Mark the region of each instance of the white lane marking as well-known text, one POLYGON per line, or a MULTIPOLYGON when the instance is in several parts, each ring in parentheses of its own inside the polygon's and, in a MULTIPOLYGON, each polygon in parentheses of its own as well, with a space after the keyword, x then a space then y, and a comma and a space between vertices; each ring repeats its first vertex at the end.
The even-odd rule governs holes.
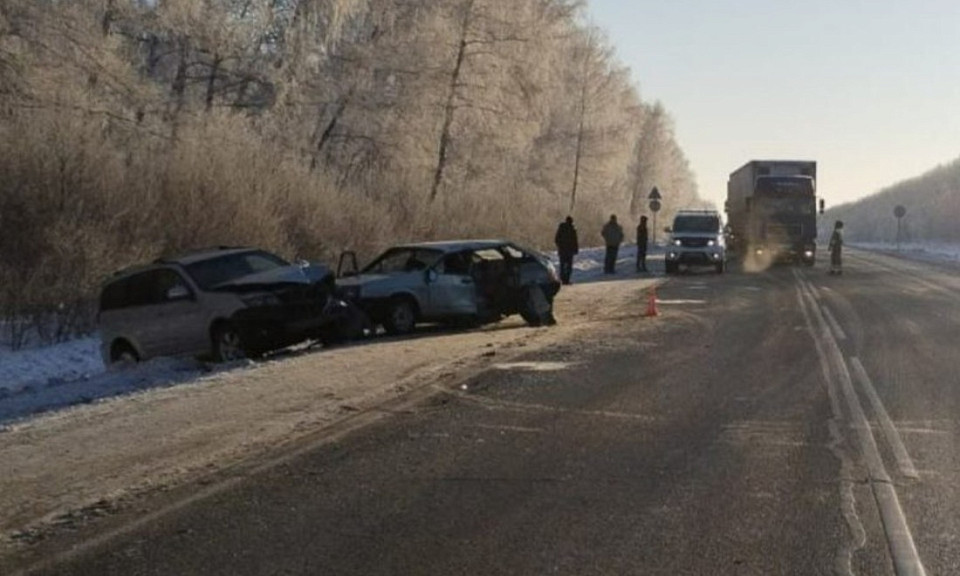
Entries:
POLYGON ((879 483, 871 483, 874 494, 881 512, 881 517, 891 551, 897 576, 926 576, 925 570, 921 562, 910 530, 893 484, 879 483), (884 514, 885 509, 890 512, 884 514))
POLYGON ((565 362, 538 362, 528 361, 522 362, 503 363, 495 364, 491 368, 502 370, 520 370, 536 372, 540 372, 561 371, 576 365, 575 363, 565 362))
POLYGON ((897 576, 925 576, 926 572, 921 561, 895 489, 886 471, 870 426, 852 384, 852 380, 839 345, 832 335, 822 312, 807 282, 795 271, 803 295, 806 299, 820 329, 819 333, 810 325, 815 342, 821 340, 824 346, 817 345, 818 354, 826 353, 827 364, 833 368, 846 400, 868 469, 871 488, 878 507, 897 576))
POLYGON ((842 411, 835 382, 830 373, 830 367, 819 338, 814 337, 815 331, 809 310, 805 301, 802 286, 798 275, 797 297, 809 332, 813 339, 822 373, 827 388, 830 401, 832 417, 828 422, 831 440, 828 446, 830 450, 840 462, 839 492, 842 515, 850 531, 851 539, 849 543, 840 543, 835 561, 835 573, 847 576, 853 576, 852 561, 853 554, 864 547, 866 543, 866 533, 857 511, 852 469, 853 465, 846 451, 841 448, 844 443, 843 435, 840 429, 840 423, 842 419, 842 411))
POLYGON ((498 431, 503 432, 534 433, 538 434, 546 432, 541 428, 522 427, 518 426, 500 425, 478 424, 473 427, 498 431))
MULTIPOLYGON (((822 349, 826 354, 828 363, 833 369, 831 373, 839 380, 840 387, 853 420, 852 425, 860 441, 862 451, 871 479, 882 482, 892 482, 884 466, 870 426, 853 386, 851 377, 838 343, 833 337, 822 312, 805 282, 801 281, 801 285, 806 289, 804 293, 820 328, 819 333, 820 338, 824 345, 822 349)), ((814 332, 815 338, 818 332, 814 332)))
POLYGON ((838 341, 842 341, 846 340, 846 335, 837 321, 833 315, 827 307, 823 305, 823 310, 825 317, 834 333, 834 334, 838 341))
POLYGON ((850 363, 857 380, 868 397, 879 421, 884 436, 889 444, 902 474, 913 479, 919 478, 916 468, 903 443, 901 437, 884 406, 865 368, 857 357, 851 357, 850 363))
POLYGON ((705 304, 708 302, 706 300, 692 299, 682 299, 662 300, 658 299, 656 304, 663 304, 667 305, 678 304, 705 304))

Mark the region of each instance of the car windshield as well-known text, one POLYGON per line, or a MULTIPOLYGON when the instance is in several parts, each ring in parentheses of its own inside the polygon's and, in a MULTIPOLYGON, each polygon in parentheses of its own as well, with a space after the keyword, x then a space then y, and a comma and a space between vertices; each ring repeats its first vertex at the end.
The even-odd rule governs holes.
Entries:
POLYGON ((443 255, 442 251, 433 249, 413 248, 392 248, 384 253, 363 269, 363 273, 389 274, 425 270, 438 262, 443 255))
POLYGON ((812 179, 805 177, 762 177, 757 180, 756 189, 757 195, 763 197, 779 197, 790 196, 795 197, 800 196, 813 197, 813 188, 812 179))
POLYGON ((674 232, 716 233, 719 229, 719 218, 712 216, 689 216, 676 216, 673 228, 674 232))
POLYGON ((228 282, 250 275, 264 272, 291 265, 278 256, 262 251, 251 251, 225 255, 199 261, 185 266, 186 270, 198 285, 206 291, 228 282))

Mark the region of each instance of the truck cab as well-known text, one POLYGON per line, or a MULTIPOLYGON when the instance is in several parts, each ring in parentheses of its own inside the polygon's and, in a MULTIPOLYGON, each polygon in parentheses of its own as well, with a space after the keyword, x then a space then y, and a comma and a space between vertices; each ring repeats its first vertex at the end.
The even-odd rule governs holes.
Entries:
POLYGON ((675 216, 672 226, 667 229, 670 235, 665 255, 665 270, 667 274, 677 273, 681 265, 689 267, 713 267, 718 274, 722 274, 726 266, 726 258, 725 237, 719 212, 712 210, 680 210, 675 216))

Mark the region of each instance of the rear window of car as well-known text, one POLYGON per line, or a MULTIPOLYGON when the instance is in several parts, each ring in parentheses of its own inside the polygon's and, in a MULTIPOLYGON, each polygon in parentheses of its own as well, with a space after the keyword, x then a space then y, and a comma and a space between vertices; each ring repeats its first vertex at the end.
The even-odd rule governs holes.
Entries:
POLYGON ((100 310, 105 311, 140 306, 158 304, 166 301, 167 290, 175 286, 184 284, 182 277, 174 270, 166 268, 158 268, 137 273, 113 282, 105 286, 101 294, 100 303, 100 310))

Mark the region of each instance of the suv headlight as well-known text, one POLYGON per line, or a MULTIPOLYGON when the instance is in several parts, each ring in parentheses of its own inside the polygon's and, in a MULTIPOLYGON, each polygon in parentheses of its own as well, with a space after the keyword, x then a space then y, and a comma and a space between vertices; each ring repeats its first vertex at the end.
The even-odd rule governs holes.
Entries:
POLYGON ((716 246, 717 242, 715 240, 711 239, 707 241, 707 246, 710 247, 716 246))
POLYGON ((682 246, 682 241, 679 239, 675 239, 672 243, 673 245, 678 247, 682 246))

